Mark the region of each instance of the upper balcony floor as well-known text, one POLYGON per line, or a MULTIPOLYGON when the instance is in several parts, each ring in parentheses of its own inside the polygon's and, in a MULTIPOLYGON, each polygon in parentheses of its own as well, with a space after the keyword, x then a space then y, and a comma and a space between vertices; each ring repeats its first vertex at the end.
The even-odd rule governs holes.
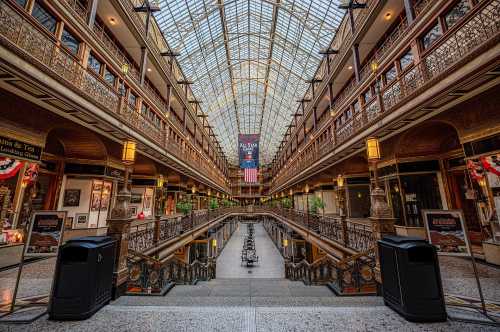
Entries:
POLYGON ((340 29, 332 45, 336 54, 327 54, 301 104, 299 111, 287 132, 273 166, 272 192, 281 188, 284 183, 321 159, 335 151, 363 133, 365 138, 370 128, 383 124, 387 124, 396 119, 395 112, 409 100, 422 94, 453 71, 460 70, 459 64, 472 60, 471 54, 489 51, 495 58, 494 44, 498 40, 499 18, 499 3, 495 1, 463 1, 410 2, 396 1, 383 4, 373 1, 367 1, 367 8, 357 10, 358 15, 354 17, 354 27, 340 29), (404 3, 411 4, 409 8, 404 8, 404 3))
MULTIPOLYGON (((150 21, 150 31, 144 39, 145 15, 134 10, 139 5, 128 0, 118 2, 63 0, 59 1, 17 0, 3 2, 1 8, 2 44, 15 54, 82 95, 98 109, 112 116, 115 124, 129 135, 131 129, 149 144, 166 149, 176 161, 186 164, 203 176, 218 184, 222 188, 227 186, 227 163, 204 115, 199 112, 198 105, 189 88, 188 78, 184 77, 172 54, 154 21, 150 21)), ((17 61, 9 55, 4 63, 22 77, 28 74, 11 65, 17 61)), ((109 125, 101 115, 100 119, 92 121, 109 130, 109 125)))

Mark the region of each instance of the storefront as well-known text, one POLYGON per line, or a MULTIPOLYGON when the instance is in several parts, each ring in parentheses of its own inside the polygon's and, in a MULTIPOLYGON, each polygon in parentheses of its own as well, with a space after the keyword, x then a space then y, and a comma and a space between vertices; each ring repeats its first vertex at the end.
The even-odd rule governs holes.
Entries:
POLYGON ((10 137, 0 136, 0 260, 0 267, 12 265, 19 262, 23 242, 25 237, 27 221, 30 212, 34 206, 44 206, 46 194, 41 190, 37 190, 41 185, 36 185, 39 175, 40 164, 42 157, 43 140, 39 137, 26 135, 23 137, 2 127, 2 133, 7 133, 10 137), (24 196, 30 198, 25 200, 24 196))
POLYGON ((422 209, 446 209, 447 206, 439 160, 422 160, 414 161, 396 160, 387 162, 379 170, 379 176, 380 186, 385 189, 387 195, 387 199, 394 218, 397 230, 401 235, 424 235, 423 228, 422 209), (407 233, 410 228, 417 233, 407 233))
MULTIPOLYGON (((465 194, 458 197, 457 202, 461 204, 467 222, 468 228, 471 228, 471 217, 476 222, 479 227, 481 232, 482 242, 485 258, 488 262, 500 265, 500 134, 497 135, 466 143, 464 145, 466 176, 467 181, 464 190, 465 194)), ((451 193, 453 193, 458 196, 455 190, 451 193)))

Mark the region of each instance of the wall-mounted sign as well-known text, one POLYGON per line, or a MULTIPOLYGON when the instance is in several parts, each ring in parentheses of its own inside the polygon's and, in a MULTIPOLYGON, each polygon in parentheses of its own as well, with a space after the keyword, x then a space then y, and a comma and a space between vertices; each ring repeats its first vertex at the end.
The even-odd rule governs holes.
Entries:
POLYGON ((66 211, 36 211, 33 213, 25 248, 25 256, 56 256, 62 238, 62 234, 66 217, 66 211))
POLYGON ((470 256, 470 251, 469 242, 467 238, 467 232, 462 211, 460 210, 422 210, 424 222, 429 242, 435 246, 440 254, 463 256, 470 256))
POLYGON ((34 145, 23 142, 10 138, 0 136, 0 155, 10 156, 21 159, 35 161, 41 161, 42 148, 34 145))

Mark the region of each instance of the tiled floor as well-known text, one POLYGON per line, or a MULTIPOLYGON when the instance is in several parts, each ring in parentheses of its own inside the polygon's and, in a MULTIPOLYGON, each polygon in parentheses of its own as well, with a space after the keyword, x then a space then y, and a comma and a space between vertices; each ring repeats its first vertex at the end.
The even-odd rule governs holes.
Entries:
POLYGON ((255 244, 257 256, 259 256, 259 263, 253 267, 247 267, 241 264, 241 253, 243 246, 243 241, 247 233, 247 224, 240 224, 238 229, 236 230, 217 260, 217 269, 216 274, 217 278, 284 278, 284 261, 278 250, 270 238, 261 224, 255 224, 255 244))
MULTIPOLYGON (((306 286, 302 283, 284 280, 283 259, 261 225, 255 225, 256 250, 261 264, 252 268, 242 267, 240 257, 243 238, 247 231, 243 223, 227 244, 217 262, 217 278, 209 282, 201 282, 196 285, 176 286, 165 297, 125 296, 105 307, 88 320, 73 322, 48 322, 46 315, 30 325, 0 325, 0 331, 32 331, 36 332, 81 331, 95 332, 100 331, 231 331, 418 331, 499 331, 491 326, 462 323, 450 320, 444 323, 424 324, 409 323, 384 305, 381 297, 337 297, 324 286, 306 286)), ((475 285, 469 260, 451 257, 439 257, 444 290, 448 292, 475 295, 475 285)), ((54 259, 27 265, 22 294, 49 289, 54 259)), ((486 296, 498 300, 500 285, 500 270, 481 264, 479 269, 486 296)), ((15 270, 0 273, 0 291, 2 295, 10 294, 8 288, 15 274, 15 270)))

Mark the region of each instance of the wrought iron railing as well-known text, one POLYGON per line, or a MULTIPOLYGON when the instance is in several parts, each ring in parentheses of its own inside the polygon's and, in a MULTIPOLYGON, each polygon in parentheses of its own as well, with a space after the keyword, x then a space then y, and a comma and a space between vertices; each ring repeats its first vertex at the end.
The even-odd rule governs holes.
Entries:
MULTIPOLYGON (((43 28, 22 9, 6 1, 0 1, 0 39, 2 43, 12 49, 22 57, 26 59, 63 84, 84 97, 97 106, 119 118, 156 144, 168 150, 172 141, 166 141, 166 132, 173 124, 169 122, 166 128, 142 115, 135 109, 129 106, 119 92, 91 70, 82 65, 81 60, 59 44, 55 37, 43 28)), ((193 149, 200 156, 196 158, 188 158, 183 150, 179 151, 178 158, 194 168, 205 171, 207 175, 221 186, 226 186, 221 179, 222 173, 208 167, 204 161, 209 157, 204 158, 199 150, 193 149)), ((111 39, 105 34, 103 28, 96 25, 93 33, 113 57, 119 61, 128 61, 111 39)), ((144 90, 155 103, 154 107, 164 105, 152 87, 148 85, 144 90)), ((74 11, 78 10, 78 1, 66 0, 63 3, 74 11)), ((138 74, 136 66, 130 66, 129 76, 133 79, 138 80, 138 74)), ((182 131, 182 126, 176 129, 182 131)))
POLYGON ((373 246, 375 242, 372 230, 371 223, 354 222, 341 217, 325 216, 316 214, 312 214, 301 211, 290 209, 272 208, 274 209, 262 209, 263 212, 267 211, 275 213, 303 227, 309 231, 314 233, 321 237, 328 239, 357 252, 362 252, 373 246))
POLYGON ((127 258, 127 265, 129 273, 127 287, 127 295, 164 295, 174 284, 194 284, 198 281, 207 281, 215 278, 216 268, 215 260, 210 259, 205 263, 197 261, 188 264, 175 257, 164 262, 149 256, 145 255, 129 250, 129 254, 127 258))

